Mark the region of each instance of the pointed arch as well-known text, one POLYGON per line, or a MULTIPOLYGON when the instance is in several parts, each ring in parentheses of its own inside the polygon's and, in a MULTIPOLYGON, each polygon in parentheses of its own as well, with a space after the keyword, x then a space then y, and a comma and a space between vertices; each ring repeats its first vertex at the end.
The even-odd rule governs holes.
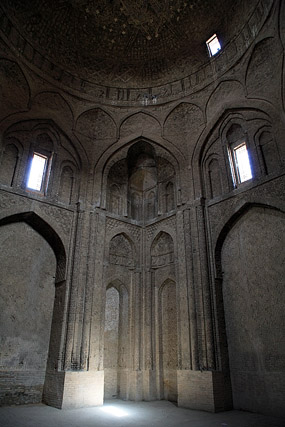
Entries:
POLYGON ((233 98, 236 101, 240 99, 244 99, 245 94, 244 89, 241 83, 237 80, 226 80, 219 83, 218 85, 212 93, 207 102, 206 107, 206 115, 208 120, 215 115, 217 110, 222 110, 223 106, 228 102, 232 102, 233 98))
POLYGON ((69 125, 73 128, 74 115, 72 109, 70 105, 62 95, 56 92, 48 91, 44 91, 35 95, 31 102, 31 110, 37 112, 37 114, 42 113, 44 117, 49 118, 57 122, 61 123, 61 120, 64 119, 64 122, 68 121, 69 125))
POLYGON ((157 268, 162 267, 166 265, 172 264, 174 261, 174 244, 171 235, 164 231, 160 231, 153 241, 151 245, 151 250, 150 248, 151 256, 151 263, 153 268, 157 268))
POLYGON ((175 145, 179 144, 183 151, 188 143, 189 145, 189 141, 195 141, 199 136, 203 130, 205 126, 205 121, 204 114, 202 110, 198 105, 190 103, 185 102, 181 102, 174 108, 170 112, 167 116, 164 122, 163 129, 163 135, 167 140, 175 142, 175 145))
POLYGON ((91 109, 84 112, 78 117, 76 121, 75 130, 85 136, 92 139, 101 139, 116 138, 117 134, 117 127, 115 122, 111 115, 99 107, 94 109, 91 109))
POLYGON ((239 220, 242 216, 248 212, 251 208, 255 207, 259 207, 267 209, 271 209, 276 211, 285 212, 284 208, 260 202, 244 202, 231 216, 226 222, 220 231, 216 242, 215 249, 216 275, 218 279, 222 279, 221 255, 223 244, 229 232, 232 228, 239 220))
POLYGON ((284 373, 284 364, 279 362, 284 354, 284 346, 283 333, 285 325, 283 313, 285 293, 284 282, 284 246, 285 212, 275 207, 261 203, 244 203, 229 219, 221 231, 216 247, 216 253, 217 273, 215 295, 217 303, 217 314, 221 336, 226 333, 226 341, 222 354, 227 348, 232 384, 234 405, 252 410, 264 410, 268 406, 267 396, 257 401, 253 398, 257 383, 262 384, 265 378, 266 384, 265 389, 270 391, 270 400, 274 402, 277 408, 282 406, 279 396, 284 384, 280 381, 284 373), (240 394, 240 390, 246 389, 245 393, 240 394))
POLYGON ((106 193, 109 171, 117 162, 122 161, 127 158, 129 148, 133 145, 141 141, 148 143, 155 148, 156 155, 167 160, 172 165, 175 172, 178 198, 180 201, 181 187, 180 169, 186 168, 185 156, 178 152, 174 145, 170 146, 160 137, 154 140, 146 137, 141 137, 133 138, 133 134, 127 138, 120 140, 107 149, 98 160, 94 167, 93 203, 106 209, 107 196, 106 193))
POLYGON ((140 136, 144 134, 152 134, 161 135, 161 126, 159 122, 155 117, 148 113, 142 112, 138 112, 125 118, 122 122, 120 126, 120 136, 121 138, 129 136, 129 135, 140 136))
POLYGON ((171 401, 177 401, 178 392, 177 385, 178 353, 178 321, 177 294, 176 283, 172 280, 168 278, 160 286, 158 294, 158 314, 159 336, 159 361, 161 376, 161 394, 164 399, 171 401))
POLYGON ((129 368, 130 361, 129 360, 129 336, 130 332, 129 311, 129 294, 128 289, 120 279, 114 279, 107 282, 105 298, 104 342, 104 398, 113 398, 115 397, 126 398, 128 394, 128 382, 126 376, 126 369, 129 368))
POLYGON ((194 193, 196 198, 203 194, 201 167, 205 153, 209 143, 214 138, 223 138, 226 127, 233 119, 238 123, 246 122, 251 113, 253 113, 260 118, 269 123, 274 120, 280 123, 282 130, 283 127, 278 114, 268 103, 258 100, 253 101, 251 100, 243 101, 245 100, 238 100, 238 104, 233 107, 227 101, 224 106, 223 111, 219 111, 209 120, 208 124, 197 141, 191 160, 192 172, 192 176, 196 178, 194 182, 195 186, 194 193))
POLYGON ((124 233, 119 233, 112 237, 109 243, 109 263, 111 264, 124 266, 130 268, 134 267, 136 257, 134 245, 132 241, 129 236, 124 233))
POLYGON ((58 235, 52 227, 37 214, 34 212, 28 211, 30 212, 24 212, 8 216, 0 219, 0 226, 14 223, 19 222, 24 222, 31 226, 34 230, 38 232, 49 244, 53 250, 55 254, 57 262, 57 268, 55 282, 57 285, 65 279, 66 267, 66 252, 62 241, 58 235))
POLYGON ((4 58, 0 58, 0 69, 1 95, 2 99, 6 101, 1 101, 0 122, 6 118, 13 114, 17 111, 27 110, 31 94, 31 89, 29 85, 28 81, 22 69, 19 64, 9 59, 4 58))

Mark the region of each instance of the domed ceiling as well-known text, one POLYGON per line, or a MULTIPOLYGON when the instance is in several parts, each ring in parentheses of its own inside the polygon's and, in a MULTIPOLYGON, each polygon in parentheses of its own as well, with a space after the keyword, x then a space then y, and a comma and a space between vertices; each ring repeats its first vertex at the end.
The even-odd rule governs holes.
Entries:
POLYGON ((188 75, 209 60, 205 41, 216 32, 223 45, 227 44, 242 29, 259 0, 122 0, 36 0, 32 1, 14 0, 2 0, 1 7, 22 36, 38 51, 52 62, 80 78, 99 84, 120 87, 141 87, 162 84, 188 75))

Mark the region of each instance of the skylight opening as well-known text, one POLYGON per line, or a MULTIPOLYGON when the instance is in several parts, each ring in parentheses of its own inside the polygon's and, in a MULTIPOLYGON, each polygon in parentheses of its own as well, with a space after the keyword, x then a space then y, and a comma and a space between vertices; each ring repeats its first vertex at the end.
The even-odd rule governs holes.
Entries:
POLYGON ((27 186, 29 189, 37 191, 41 191, 42 189, 43 182, 47 165, 48 158, 45 156, 35 153, 34 152, 32 161, 29 175, 28 179, 27 186))
POLYGON ((234 158, 238 174, 239 182, 241 183, 246 181, 252 178, 252 174, 251 169, 248 153, 248 151, 245 143, 243 143, 233 149, 234 158))
POLYGON ((208 49, 210 57, 214 56, 215 55, 221 50, 221 46, 217 36, 215 33, 211 38, 206 41, 206 42, 208 49))

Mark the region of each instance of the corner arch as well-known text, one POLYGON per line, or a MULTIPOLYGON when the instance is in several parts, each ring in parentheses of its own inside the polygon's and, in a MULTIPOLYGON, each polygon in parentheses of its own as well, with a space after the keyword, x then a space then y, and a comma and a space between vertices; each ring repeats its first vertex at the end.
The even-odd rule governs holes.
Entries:
POLYGON ((106 189, 108 173, 113 165, 117 162, 126 159, 129 148, 138 141, 144 141, 153 145, 158 156, 164 158, 173 164, 178 183, 176 184, 180 201, 180 192, 183 193, 187 190, 184 188, 185 184, 181 179, 181 170, 184 170, 188 173, 186 158, 185 153, 181 152, 175 145, 158 135, 149 137, 128 135, 127 137, 121 138, 116 142, 107 148, 100 156, 94 165, 93 172, 94 182, 92 199, 95 206, 106 208, 106 192, 103 190, 106 189))
POLYGON ((113 166, 120 161, 127 159, 129 150, 131 148, 137 144, 142 143, 149 145, 154 149, 157 157, 160 157, 168 161, 172 166, 175 172, 176 180, 176 193, 180 195, 179 190, 181 189, 180 180, 180 169, 182 166, 175 155, 176 153, 172 154, 170 150, 158 142, 149 139, 144 137, 138 137, 127 142, 115 151, 112 146, 112 153, 108 154, 109 148, 95 166, 94 172, 95 180, 94 178, 93 199, 97 196, 98 201, 98 205, 100 204, 102 208, 106 208, 107 198, 107 185, 109 173, 113 166))

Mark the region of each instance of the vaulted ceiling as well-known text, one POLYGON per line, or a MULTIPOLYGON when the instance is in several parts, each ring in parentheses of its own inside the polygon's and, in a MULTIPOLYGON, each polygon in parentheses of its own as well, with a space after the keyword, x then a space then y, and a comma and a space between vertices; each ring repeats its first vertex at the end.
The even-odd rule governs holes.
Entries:
POLYGON ((51 61, 76 76, 98 84, 126 87, 137 87, 167 83, 188 75, 209 60, 205 41, 216 32, 223 46, 228 44, 242 29, 259 0, 147 0, 36 0, 32 1, 14 0, 2 0, 1 6, 17 30, 34 48, 51 61))

